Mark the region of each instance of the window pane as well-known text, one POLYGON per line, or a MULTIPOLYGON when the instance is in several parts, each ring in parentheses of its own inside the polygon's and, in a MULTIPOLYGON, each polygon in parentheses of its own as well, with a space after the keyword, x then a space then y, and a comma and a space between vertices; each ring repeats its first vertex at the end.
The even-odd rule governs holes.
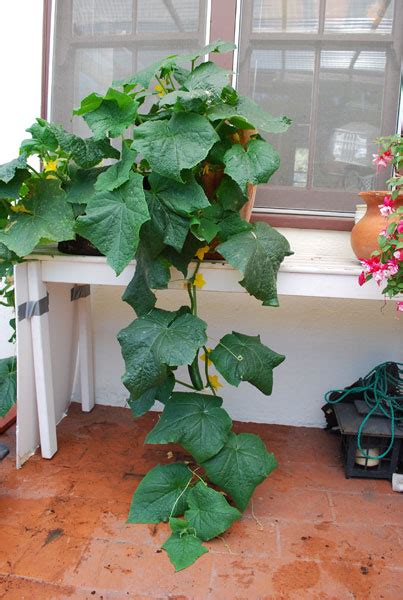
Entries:
POLYGON ((169 2, 162 0, 138 0, 137 5, 137 32, 194 32, 198 30, 199 24, 199 2, 192 0, 170 0, 169 2))
POLYGON ((292 32, 309 32, 318 30, 318 22, 319 0, 313 0, 302 2, 299 0, 253 0, 253 17, 252 30, 254 33, 277 32, 285 31, 292 32))
POLYGON ((133 0, 120 0, 111 2, 111 0, 73 0, 73 12, 72 27, 74 36, 118 35, 130 34, 132 31, 132 14, 133 0))
POLYGON ((84 122, 77 118, 72 121, 72 110, 80 104, 81 99, 93 91, 103 94, 114 80, 123 79, 168 54, 187 53, 202 47, 205 43, 207 25, 206 21, 208 0, 138 0, 62 0, 56 1, 51 113, 52 120, 62 123, 68 129, 83 136, 90 133, 84 122), (160 38, 152 33, 163 33, 160 38), (84 36, 92 38, 89 42, 84 36))
POLYGON ((394 0, 327 0, 326 4, 325 25, 325 33, 369 33, 390 34, 392 31, 392 25, 394 5, 394 0))
POLYGON ((372 162, 372 154, 377 150, 373 140, 381 134, 381 127, 383 96, 385 81, 386 51, 379 52, 363 50, 328 50, 321 53, 321 69, 320 73, 318 115, 315 150, 313 187, 338 188, 349 190, 369 189, 375 185, 375 173, 372 162))
POLYGON ((314 49, 289 44, 292 48, 287 49, 283 47, 265 44, 265 49, 252 49, 247 65, 242 65, 239 83, 240 92, 251 95, 256 102, 269 112, 275 115, 281 115, 285 113, 292 117, 294 124, 287 132, 277 136, 271 135, 267 136, 281 154, 281 168, 271 179, 271 184, 296 187, 305 187, 307 182, 307 175, 309 152, 309 142, 310 120, 315 53, 314 49))

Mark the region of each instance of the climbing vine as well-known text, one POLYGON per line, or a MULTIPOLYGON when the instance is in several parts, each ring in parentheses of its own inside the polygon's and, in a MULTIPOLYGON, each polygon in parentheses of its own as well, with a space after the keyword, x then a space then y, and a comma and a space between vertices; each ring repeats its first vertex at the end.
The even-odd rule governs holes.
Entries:
POLYGON ((205 284, 202 262, 209 251, 218 253, 242 274, 241 286, 266 306, 277 306, 276 277, 283 258, 291 253, 287 239, 264 222, 249 223, 242 218, 253 185, 267 182, 281 164, 277 150, 258 133, 275 134, 286 131, 291 122, 287 117, 273 117, 229 85, 229 73, 211 61, 201 62, 205 55, 234 49, 232 44, 217 41, 191 55, 167 57, 123 81, 115 82, 103 96, 95 92, 84 98, 74 114, 83 118, 91 131, 91 137, 81 138, 58 125, 39 119, 27 130, 32 137, 22 143, 20 157, 0 167, 0 256, 3 268, 27 255, 39 244, 72 240, 80 235, 103 255, 118 275, 135 257, 136 271, 122 298, 134 309, 137 318, 118 334, 126 369, 122 380, 130 395, 127 403, 136 419, 150 410, 158 399, 165 408, 145 442, 152 444, 178 443, 191 455, 187 461, 155 466, 143 479, 134 493, 128 523, 156 523, 168 520, 172 533, 163 546, 177 570, 187 567, 208 550, 202 543, 220 535, 241 517, 256 487, 276 468, 276 460, 257 435, 232 432, 232 422, 217 393, 221 378, 235 386, 246 381, 268 396, 272 392, 274 368, 286 358, 264 345, 259 338, 232 331, 210 347, 206 323, 198 315, 199 291, 205 284), (181 273, 188 302, 173 312, 158 308, 154 290, 168 288, 172 266, 181 273), (30 156, 40 156, 42 170, 31 166, 30 156), (177 377, 180 366, 188 366, 188 379, 177 377))

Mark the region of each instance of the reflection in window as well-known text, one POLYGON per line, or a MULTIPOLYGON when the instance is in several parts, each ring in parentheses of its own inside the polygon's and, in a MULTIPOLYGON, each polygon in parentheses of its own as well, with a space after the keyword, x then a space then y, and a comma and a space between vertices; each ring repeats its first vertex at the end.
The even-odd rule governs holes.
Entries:
POLYGON ((259 33, 288 31, 291 32, 306 32, 317 31, 318 27, 319 0, 311 0, 303 2, 300 0, 253 0, 253 32, 259 33))
POLYGON ((72 28, 74 36, 117 35, 126 35, 132 33, 132 10, 133 4, 132 0, 73 0, 73 11, 72 28))
POLYGON ((156 32, 193 32, 197 31, 199 23, 199 2, 194 0, 137 0, 137 32, 141 33, 156 32))
POLYGON ((390 34, 392 31, 392 24, 394 4, 394 0, 326 0, 325 27, 325 33, 369 33, 390 34))

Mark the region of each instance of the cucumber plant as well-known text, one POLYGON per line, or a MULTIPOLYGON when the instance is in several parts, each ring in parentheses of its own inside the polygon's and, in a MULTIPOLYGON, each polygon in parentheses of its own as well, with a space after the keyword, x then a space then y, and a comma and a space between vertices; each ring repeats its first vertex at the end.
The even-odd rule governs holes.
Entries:
POLYGON ((208 550, 202 543, 222 534, 245 510, 256 486, 276 467, 276 460, 256 434, 234 434, 230 416, 222 407, 222 398, 216 394, 220 383, 212 367, 232 386, 246 381, 268 396, 272 392, 274 368, 286 358, 264 345, 259 338, 235 331, 226 335, 211 349, 208 345, 207 325, 198 315, 198 291, 205 283, 200 267, 207 251, 212 247, 243 275, 240 284, 265 306, 278 307, 276 279, 281 262, 291 252, 287 239, 264 222, 247 223, 239 213, 248 200, 248 187, 267 182, 280 165, 278 152, 258 131, 273 135, 286 131, 292 122, 286 117, 272 117, 251 100, 242 96, 229 84, 229 73, 211 61, 201 62, 205 55, 234 49, 232 44, 218 41, 188 56, 169 56, 122 81, 114 82, 104 95, 92 92, 73 113, 84 119, 92 135, 82 139, 58 125, 39 118, 28 130, 32 137, 22 143, 19 157, 0 167, 0 253, 3 269, 31 253, 37 245, 74 239, 78 235, 89 241, 102 253, 117 275, 135 258, 136 271, 122 298, 135 310, 136 318, 117 335, 127 369, 122 380, 129 393, 128 403, 135 418, 140 418, 159 401, 165 406, 160 418, 145 440, 149 444, 179 443, 191 456, 188 461, 156 466, 145 476, 134 493, 128 523, 156 523, 168 520, 172 533, 163 546, 177 570, 187 567, 208 550), (188 300, 174 312, 158 308, 154 290, 168 288, 173 266, 182 274, 188 300), (188 366, 189 380, 179 379, 177 368, 188 366), (31 166, 30 156, 40 156, 42 170, 31 166))

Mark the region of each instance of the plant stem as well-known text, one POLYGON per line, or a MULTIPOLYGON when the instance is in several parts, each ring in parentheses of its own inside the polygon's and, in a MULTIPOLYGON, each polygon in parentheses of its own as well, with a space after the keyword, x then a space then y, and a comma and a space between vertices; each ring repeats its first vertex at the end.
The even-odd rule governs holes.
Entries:
POLYGON ((175 378, 175 382, 178 384, 193 390, 195 390, 194 386, 187 383, 183 382, 182 381, 175 378))
POLYGON ((162 80, 163 79, 160 79, 157 75, 156 78, 164 93, 165 94, 169 93, 168 92, 168 91, 165 86, 162 80))
POLYGON ((203 346, 203 347, 205 354, 205 373, 207 384, 208 388, 209 387, 215 397, 217 395, 216 391, 213 385, 211 384, 209 376, 209 367, 208 363, 209 361, 208 354, 208 350, 206 346, 203 346))

